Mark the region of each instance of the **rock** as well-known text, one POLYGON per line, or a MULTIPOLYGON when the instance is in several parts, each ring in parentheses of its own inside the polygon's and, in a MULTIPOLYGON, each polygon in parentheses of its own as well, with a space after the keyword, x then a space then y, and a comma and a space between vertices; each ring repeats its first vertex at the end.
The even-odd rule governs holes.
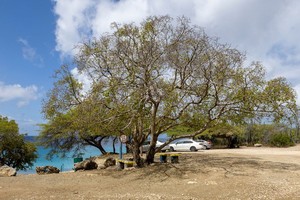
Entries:
POLYGON ((94 157, 90 158, 78 163, 74 164, 74 169, 75 171, 80 170, 84 170, 101 169, 105 169, 111 166, 115 166, 116 164, 116 160, 112 157, 104 157, 100 156, 102 157, 94 157))
POLYGON ((60 171, 59 169, 53 166, 42 166, 40 167, 36 167, 36 170, 37 174, 41 175, 44 174, 48 174, 59 173, 60 171))
POLYGON ((97 170, 98 168, 98 170, 101 169, 105 169, 107 168, 103 165, 105 164, 98 164, 97 170))
POLYGON ((105 169, 109 167, 117 165, 116 164, 116 159, 110 156, 105 155, 105 156, 92 157, 85 160, 81 162, 75 163, 74 165, 74 169, 75 171, 80 170, 84 170, 101 169, 105 169))
POLYGON ((16 169, 13 168, 6 165, 4 165, 0 167, 0 177, 4 177, 3 176, 5 177, 16 176, 17 172, 16 169))
POLYGON ((112 166, 115 166, 116 164, 116 160, 114 158, 110 157, 106 159, 104 163, 105 168, 112 166))
POLYGON ((91 160, 89 161, 84 163, 84 169, 87 170, 97 169, 98 166, 97 163, 91 160))
POLYGON ((116 165, 115 166, 111 166, 104 169, 108 170, 115 171, 119 169, 120 168, 116 165))
POLYGON ((254 147, 262 147, 262 144, 256 143, 255 145, 254 143, 254 147))
POLYGON ((74 169, 75 171, 80 170, 88 170, 97 169, 98 165, 96 162, 91 159, 86 159, 88 160, 85 160, 81 162, 77 163, 74 165, 74 169))
POLYGON ((75 163, 74 165, 74 169, 75 171, 82 170, 84 169, 84 165, 83 161, 81 162, 75 163))
POLYGON ((116 165, 116 161, 113 157, 99 156, 101 157, 96 157, 92 158, 94 162, 96 162, 98 166, 97 170, 98 169, 106 169, 107 167, 116 165))

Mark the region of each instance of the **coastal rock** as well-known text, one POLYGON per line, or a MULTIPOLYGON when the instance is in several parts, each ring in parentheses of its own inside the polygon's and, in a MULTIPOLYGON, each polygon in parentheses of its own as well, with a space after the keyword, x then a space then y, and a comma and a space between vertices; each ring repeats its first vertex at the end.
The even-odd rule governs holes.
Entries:
POLYGON ((4 165, 0 167, 0 177, 5 177, 16 176, 17 172, 16 169, 13 168, 6 165, 4 165))
POLYGON ((75 171, 80 170, 84 170, 101 169, 106 169, 108 167, 117 165, 116 164, 116 160, 112 157, 105 158, 103 157, 92 157, 92 158, 84 160, 84 161, 74 164, 74 169, 75 171))
POLYGON ((98 166, 97 170, 98 169, 106 169, 108 167, 116 165, 116 160, 112 157, 107 157, 102 156, 98 157, 94 157, 93 159, 95 163, 96 162, 98 166))
POLYGON ((86 160, 85 160, 81 162, 74 164, 74 169, 75 171, 80 170, 88 170, 97 169, 98 166, 97 163, 92 160, 88 159, 86 160))
POLYGON ((44 174, 49 174, 58 173, 61 171, 57 168, 52 166, 42 166, 40 167, 36 167, 36 170, 37 174, 41 175, 44 174))
POLYGON ((113 165, 115 166, 110 166, 104 169, 108 170, 115 171, 116 171, 120 169, 121 168, 117 165, 113 165))
POLYGON ((106 159, 104 163, 105 168, 112 166, 115 166, 116 164, 116 160, 114 158, 110 157, 106 159))
POLYGON ((95 157, 94 156, 93 161, 97 163, 98 166, 97 169, 105 169, 106 168, 104 164, 106 160, 107 159, 101 156, 99 157, 95 157))
POLYGON ((93 161, 89 161, 84 164, 84 169, 87 170, 97 169, 98 166, 97 163, 96 163, 93 161))

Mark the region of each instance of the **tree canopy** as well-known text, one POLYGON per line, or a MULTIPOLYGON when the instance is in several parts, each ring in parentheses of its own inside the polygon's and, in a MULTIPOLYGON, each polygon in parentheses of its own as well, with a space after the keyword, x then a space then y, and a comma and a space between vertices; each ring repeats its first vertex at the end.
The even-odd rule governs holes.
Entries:
POLYGON ((17 124, 14 120, 10 120, 6 117, 0 116, 0 165, 7 165, 11 167, 15 168, 19 170, 23 170, 28 168, 32 166, 34 162, 37 157, 35 144, 30 143, 24 141, 24 135, 19 134, 19 129, 17 124))
POLYGON ((273 120, 293 119, 292 114, 296 110, 295 93, 284 78, 266 80, 263 66, 258 62, 252 62, 249 66, 245 66, 245 55, 228 45, 220 43, 217 38, 209 37, 202 28, 191 24, 189 20, 184 17, 180 17, 174 20, 168 16, 148 17, 141 25, 112 23, 112 33, 106 33, 88 42, 84 42, 77 47, 79 51, 74 61, 78 70, 91 83, 89 91, 83 91, 73 75, 67 71, 68 76, 64 76, 56 82, 44 104, 44 112, 50 121, 55 120, 58 116, 80 111, 81 120, 77 122, 80 127, 74 127, 73 131, 81 130, 87 135, 118 135, 125 134, 130 135, 132 139, 127 145, 132 149, 134 158, 139 167, 143 165, 138 150, 145 139, 151 136, 151 143, 146 159, 148 163, 154 162, 155 146, 158 136, 177 127, 191 127, 192 132, 171 137, 170 141, 180 137, 195 136, 221 123, 239 124, 250 118, 259 117, 266 117, 273 120))

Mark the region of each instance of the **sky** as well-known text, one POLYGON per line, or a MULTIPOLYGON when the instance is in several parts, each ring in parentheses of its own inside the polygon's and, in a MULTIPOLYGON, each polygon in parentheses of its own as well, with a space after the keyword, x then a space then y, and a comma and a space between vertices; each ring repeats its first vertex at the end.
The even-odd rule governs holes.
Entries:
MULTIPOLYGON (((178 0, 25 0, 0 0, 0 114, 16 121, 19 125, 20 133, 25 133, 36 136, 39 132, 38 124, 46 122, 41 113, 42 102, 46 95, 53 86, 54 79, 52 77, 54 73, 62 64, 69 63, 76 52, 75 46, 79 43, 100 35, 111 30, 109 25, 113 22, 124 23, 139 23, 148 16, 159 15, 169 15, 174 18, 181 16, 189 17, 193 24, 203 27, 206 33, 212 37, 218 37, 222 43, 227 43, 241 51, 246 53, 248 64, 252 61, 260 61, 266 69, 268 79, 280 76, 286 77, 296 92, 300 94, 300 0, 178 0)), ((300 106, 300 100, 298 96, 298 103, 300 106)))

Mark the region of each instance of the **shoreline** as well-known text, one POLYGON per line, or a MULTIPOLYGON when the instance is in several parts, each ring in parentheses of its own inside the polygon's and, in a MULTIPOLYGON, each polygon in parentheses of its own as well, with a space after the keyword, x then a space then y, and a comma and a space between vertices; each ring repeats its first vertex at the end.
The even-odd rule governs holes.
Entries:
POLYGON ((86 171, 68 172, 64 172, 56 174, 37 175, 39 174, 19 175, 15 177, 1 177, 0 186, 0 199, 11 200, 24 200, 33 199, 46 200, 50 199, 67 200, 71 199, 76 200, 84 199, 97 200, 117 199, 124 200, 132 199, 141 200, 161 200, 176 199, 181 200, 216 199, 300 199, 300 186, 299 182, 300 174, 300 146, 285 148, 278 148, 260 147, 256 148, 248 147, 237 149, 214 149, 196 152, 186 152, 182 153, 177 164, 159 162, 159 157, 155 157, 155 163, 143 168, 132 168, 125 170, 107 169, 86 171))

